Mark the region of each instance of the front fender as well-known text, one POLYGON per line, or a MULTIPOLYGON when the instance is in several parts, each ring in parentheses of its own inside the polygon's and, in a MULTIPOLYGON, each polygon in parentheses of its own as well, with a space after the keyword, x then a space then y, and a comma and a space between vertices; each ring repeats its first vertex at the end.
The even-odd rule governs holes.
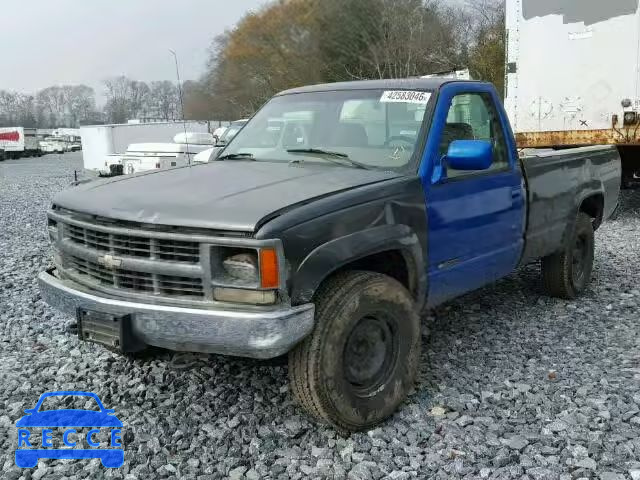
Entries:
POLYGON ((426 297, 427 283, 425 261, 419 238, 411 228, 405 225, 394 224, 380 226, 351 234, 332 240, 316 248, 302 261, 292 279, 292 299, 295 305, 310 302, 321 283, 334 272, 351 263, 369 256, 389 251, 398 251, 403 255, 408 267, 412 293, 421 308, 426 297))

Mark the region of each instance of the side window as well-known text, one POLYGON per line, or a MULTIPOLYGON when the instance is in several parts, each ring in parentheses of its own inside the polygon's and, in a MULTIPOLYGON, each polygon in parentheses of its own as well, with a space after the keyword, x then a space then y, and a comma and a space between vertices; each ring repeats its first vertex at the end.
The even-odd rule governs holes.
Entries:
MULTIPOLYGON (((453 98, 441 141, 439 155, 445 156, 451 143, 456 140, 486 140, 492 142, 494 155, 494 162, 489 171, 499 171, 509 168, 508 149, 498 114, 490 94, 473 93, 475 94, 462 94, 453 98)), ((475 175, 479 172, 458 171, 449 168, 447 174, 449 178, 456 178, 475 175)))

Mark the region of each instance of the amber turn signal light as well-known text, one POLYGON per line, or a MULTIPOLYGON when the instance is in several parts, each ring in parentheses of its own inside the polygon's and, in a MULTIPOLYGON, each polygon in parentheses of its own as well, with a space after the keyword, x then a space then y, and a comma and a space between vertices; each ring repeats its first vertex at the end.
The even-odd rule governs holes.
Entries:
POLYGON ((261 288, 279 288, 279 274, 277 253, 275 249, 260 249, 260 268, 261 288))

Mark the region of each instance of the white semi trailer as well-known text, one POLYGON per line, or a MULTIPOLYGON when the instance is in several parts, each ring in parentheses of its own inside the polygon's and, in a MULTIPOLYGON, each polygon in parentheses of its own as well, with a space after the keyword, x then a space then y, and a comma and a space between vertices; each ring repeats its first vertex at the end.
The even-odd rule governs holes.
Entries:
POLYGON ((41 152, 35 128, 11 127, 4 127, 0 129, 0 159, 7 158, 15 158, 36 156, 40 156, 41 152))
POLYGON ((623 187, 633 187, 640 183, 640 0, 506 0, 508 45, 507 58, 506 106, 520 147, 562 147, 604 144, 618 145, 623 162, 623 187))
MULTIPOLYGON (((80 128, 84 163, 84 169, 109 174, 109 165, 115 165, 131 144, 148 143, 170 143, 177 134, 185 132, 185 125, 181 122, 168 122, 164 123, 137 123, 91 126, 84 126, 80 128)), ((208 122, 198 122, 188 121, 186 125, 186 130, 190 132, 209 133, 209 127, 208 122)))

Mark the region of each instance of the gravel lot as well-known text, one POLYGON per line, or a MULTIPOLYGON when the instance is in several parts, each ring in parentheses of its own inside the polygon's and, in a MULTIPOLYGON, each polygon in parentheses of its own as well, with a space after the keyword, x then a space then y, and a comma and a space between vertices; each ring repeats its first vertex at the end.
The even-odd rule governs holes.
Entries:
POLYGON ((79 341, 65 329, 71 320, 48 308, 39 298, 35 277, 48 264, 48 243, 43 216, 52 196, 69 184, 82 161, 79 154, 0 162, 0 478, 35 478, 320 478, 395 479, 416 478, 562 479, 597 478, 605 480, 640 479, 640 292, 640 207, 639 194, 627 195, 619 219, 607 224, 598 233, 594 284, 586 297, 573 303, 543 296, 535 265, 493 286, 441 307, 430 318, 433 333, 424 348, 421 384, 409 401, 390 421, 370 432, 345 437, 308 421, 292 402, 287 386, 285 365, 211 356, 154 351, 134 360, 79 341), (25 408, 32 408, 41 392, 53 390, 87 390, 96 392, 108 408, 113 408, 124 424, 125 464, 120 470, 105 470, 98 461, 41 461, 35 470, 16 469, 13 454, 17 442, 14 424, 25 408))

